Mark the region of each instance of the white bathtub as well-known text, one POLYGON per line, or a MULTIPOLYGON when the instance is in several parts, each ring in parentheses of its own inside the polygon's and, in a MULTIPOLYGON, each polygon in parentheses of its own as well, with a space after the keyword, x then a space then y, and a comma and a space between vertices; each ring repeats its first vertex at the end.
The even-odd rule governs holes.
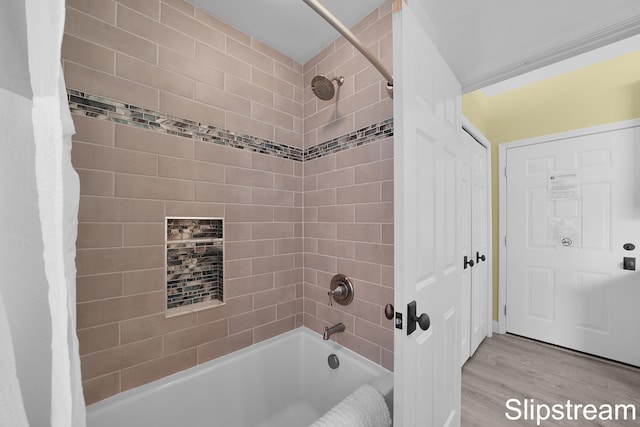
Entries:
POLYGON ((367 383, 372 384, 381 391, 391 406, 392 398, 393 374, 380 366, 331 341, 323 341, 321 336, 305 328, 300 328, 217 359, 140 387, 119 394, 87 407, 87 427, 283 427, 306 427, 361 385, 367 383), (329 368, 327 358, 332 352, 338 356, 340 364, 336 370, 329 368))

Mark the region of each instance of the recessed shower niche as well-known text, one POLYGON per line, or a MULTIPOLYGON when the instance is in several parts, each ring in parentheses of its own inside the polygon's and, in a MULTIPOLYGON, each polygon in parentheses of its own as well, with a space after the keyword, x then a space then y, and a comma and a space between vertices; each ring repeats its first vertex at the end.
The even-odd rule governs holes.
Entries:
POLYGON ((200 218, 166 217, 166 239, 165 243, 166 255, 166 317, 220 305, 224 303, 224 241, 223 237, 224 223, 223 218, 200 218))

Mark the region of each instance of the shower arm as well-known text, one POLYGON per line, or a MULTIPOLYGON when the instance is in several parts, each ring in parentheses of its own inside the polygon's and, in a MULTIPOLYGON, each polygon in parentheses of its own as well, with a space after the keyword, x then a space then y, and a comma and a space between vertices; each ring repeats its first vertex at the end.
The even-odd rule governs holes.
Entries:
POLYGON ((393 77, 386 69, 379 59, 375 57, 347 27, 343 24, 328 10, 317 0, 303 0, 306 4, 312 8, 341 34, 357 49, 361 52, 382 75, 387 81, 387 90, 391 97, 393 97, 393 77))

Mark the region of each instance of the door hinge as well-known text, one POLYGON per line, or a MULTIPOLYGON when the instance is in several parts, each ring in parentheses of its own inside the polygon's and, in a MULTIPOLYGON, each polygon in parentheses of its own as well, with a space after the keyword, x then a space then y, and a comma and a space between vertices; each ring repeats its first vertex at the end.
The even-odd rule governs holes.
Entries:
POLYGON ((504 239, 504 245, 506 248, 507 244, 507 237, 505 234, 504 239))
POLYGON ((508 306, 504 305, 504 314, 506 317, 507 313, 507 307, 508 306))
POLYGON ((507 168, 505 165, 504 170, 504 176, 507 177, 507 168))

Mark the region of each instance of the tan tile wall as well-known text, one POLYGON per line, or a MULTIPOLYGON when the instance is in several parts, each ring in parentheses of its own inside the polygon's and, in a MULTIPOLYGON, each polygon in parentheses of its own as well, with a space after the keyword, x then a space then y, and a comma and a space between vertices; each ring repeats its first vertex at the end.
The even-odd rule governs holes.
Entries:
MULTIPOLYGON (((393 137, 306 162, 304 166, 304 325, 317 331, 341 321, 346 325, 346 332, 334 336, 338 342, 391 370, 393 366, 393 322, 384 318, 384 305, 393 302, 393 137), (329 307, 327 294, 331 277, 338 272, 352 278, 355 289, 355 300, 351 305, 329 307)), ((393 116, 392 100, 386 92, 386 81, 372 65, 343 38, 339 38, 304 66, 305 147, 309 147, 389 118, 393 116), (318 74, 334 77, 342 75, 346 79, 333 101, 321 101, 315 97, 310 88, 311 79, 318 74)), ((392 35, 391 2, 386 2, 351 30, 392 73, 392 35)))
MULTIPOLYGON (((338 341, 386 367, 392 368, 393 331, 382 313, 384 304, 393 300, 393 202, 392 139, 379 141, 304 164, 74 115, 78 135, 74 136, 73 162, 81 179, 78 248, 78 327, 86 402, 90 403, 241 348, 304 324, 320 333, 325 325, 343 321, 347 326, 346 334, 338 334, 338 341), (164 216, 222 216, 226 217, 226 306, 169 318, 164 317, 163 230, 164 216), (326 289, 331 276, 339 271, 354 278, 357 299, 349 307, 327 307, 326 289)), ((181 0, 109 0, 94 1, 68 0, 62 62, 68 87, 297 147, 309 147, 392 116, 392 102, 386 93, 384 78, 341 38, 303 67, 272 49, 181 0), (337 103, 316 100, 308 85, 314 74, 345 75, 337 103)), ((357 25, 354 31, 391 70, 391 9, 389 1, 357 25)))
POLYGON ((346 332, 334 335, 338 342, 391 370, 393 366, 393 322, 384 317, 384 306, 393 301, 393 137, 305 163, 304 198, 304 325, 316 331, 321 331, 326 327, 342 321, 346 325, 346 332), (355 290, 355 299, 350 305, 342 306, 335 304, 330 308, 327 294, 331 278, 337 272, 351 277, 355 290))
MULTIPOLYGON (((71 158, 81 180, 77 265, 78 330, 85 397, 87 404, 220 356, 302 325, 302 163, 100 120, 74 115, 76 130, 71 158), (164 216, 225 216, 225 306, 165 319, 164 264, 164 216)), ((182 1, 98 1, 68 0, 63 52, 66 83, 71 88, 294 146, 302 147, 302 66, 182 1)))

